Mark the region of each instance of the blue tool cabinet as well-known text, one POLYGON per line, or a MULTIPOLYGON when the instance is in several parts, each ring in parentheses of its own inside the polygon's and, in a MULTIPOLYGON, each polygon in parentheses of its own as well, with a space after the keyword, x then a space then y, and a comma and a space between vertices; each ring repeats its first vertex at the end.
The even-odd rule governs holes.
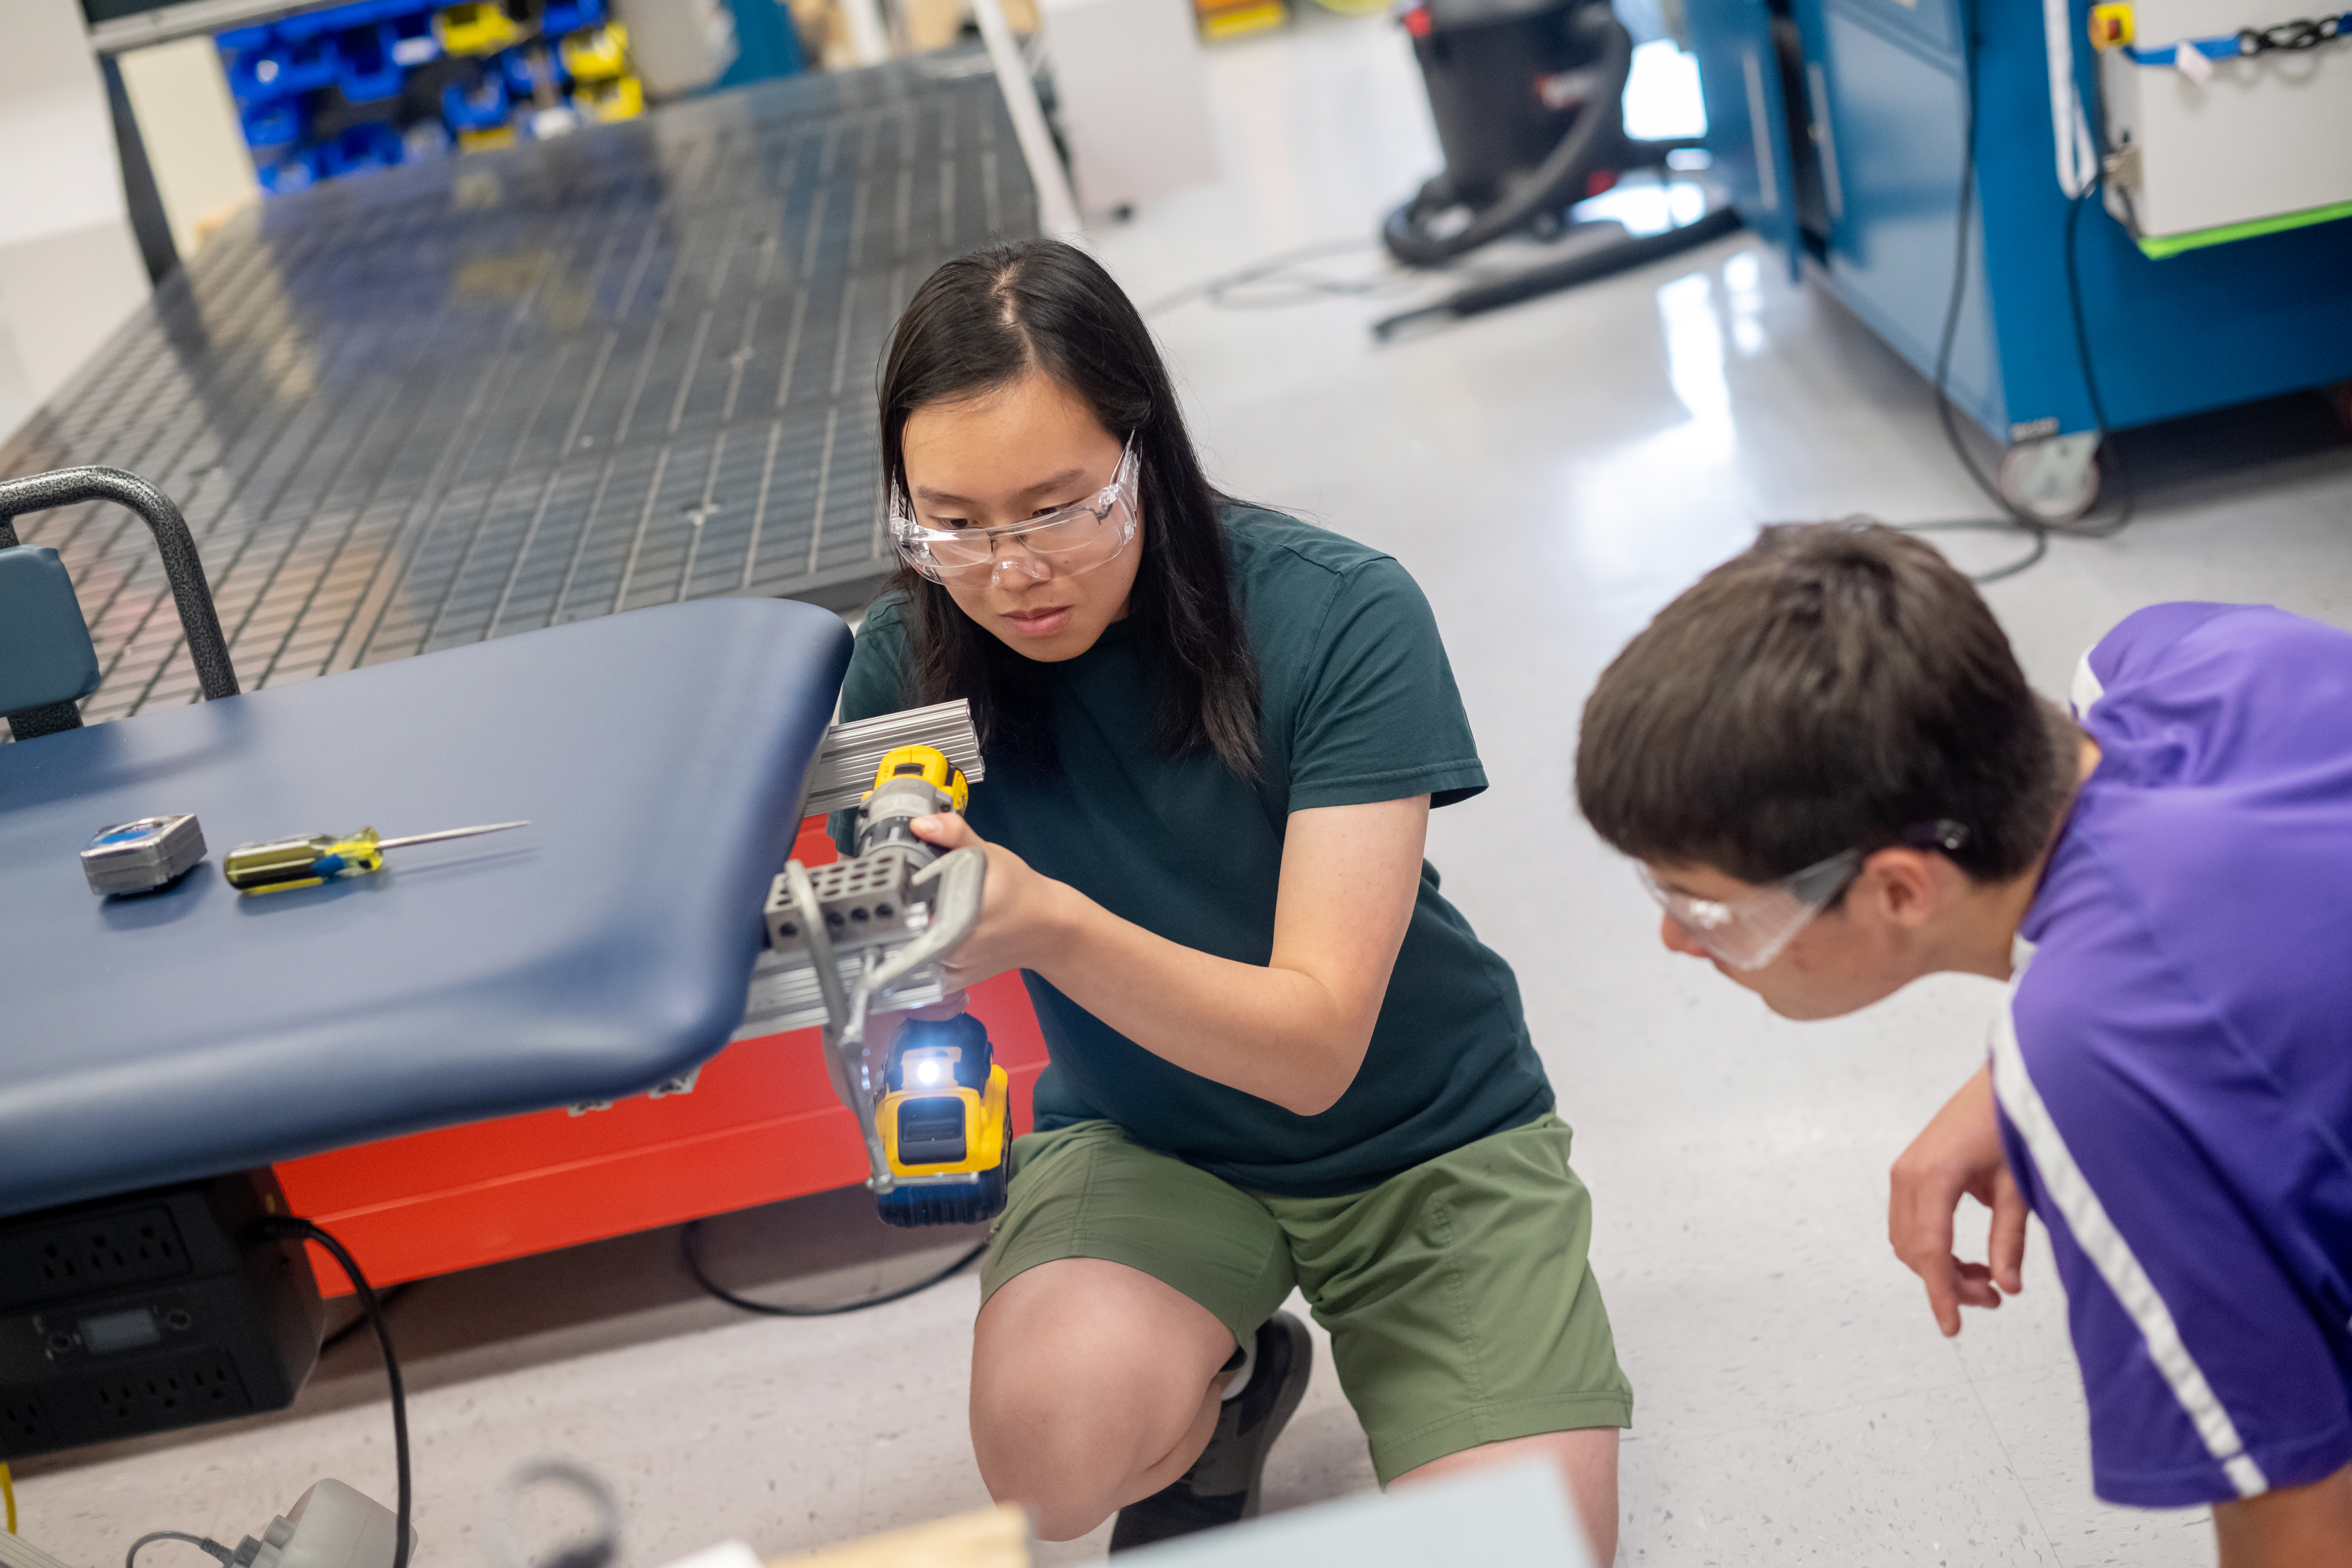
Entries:
MULTIPOLYGON (((1952 281, 1964 151, 1970 27, 1978 86, 1977 196, 1967 290, 1948 377, 1951 398, 2005 445, 2092 433, 2096 423, 2077 356, 2064 272, 2067 159, 2080 176, 2095 169, 2101 117, 2086 0, 1687 0, 1688 26, 1706 95, 1713 166, 1752 227, 1927 375, 1933 375, 1952 281), (2061 153, 2067 85, 2079 94, 2087 131, 2061 153)), ((2126 427, 2352 378, 2352 221, 2326 222, 2151 259, 2093 195, 2080 216, 2077 250, 2085 328, 2108 426, 2126 427)), ((2086 468, 2093 443, 2074 441, 2086 468)))

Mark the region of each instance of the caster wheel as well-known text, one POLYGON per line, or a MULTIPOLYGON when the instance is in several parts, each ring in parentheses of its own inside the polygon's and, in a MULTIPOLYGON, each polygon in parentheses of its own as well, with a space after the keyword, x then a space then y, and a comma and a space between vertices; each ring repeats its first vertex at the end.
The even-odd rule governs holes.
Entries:
POLYGON ((2004 498, 2024 514, 2054 528, 2078 521, 2096 504, 2101 480, 2097 457, 2098 437, 2095 432, 2035 440, 2010 447, 2002 456, 1998 484, 2004 498))

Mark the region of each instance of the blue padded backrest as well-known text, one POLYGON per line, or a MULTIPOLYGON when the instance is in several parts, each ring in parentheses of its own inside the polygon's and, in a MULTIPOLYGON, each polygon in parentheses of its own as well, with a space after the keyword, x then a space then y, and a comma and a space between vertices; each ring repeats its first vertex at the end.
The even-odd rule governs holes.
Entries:
POLYGON ((0 714, 79 700, 95 690, 101 679, 94 647, 68 575, 54 547, 20 545, 0 551, 0 714))

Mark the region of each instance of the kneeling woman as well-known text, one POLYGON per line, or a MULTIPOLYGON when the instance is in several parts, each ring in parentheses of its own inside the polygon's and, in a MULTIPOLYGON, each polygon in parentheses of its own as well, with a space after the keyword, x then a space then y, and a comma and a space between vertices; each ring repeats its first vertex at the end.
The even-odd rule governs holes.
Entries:
POLYGON ((990 862, 983 921, 954 957, 958 982, 1021 968, 1053 1053, 983 1272, 970 1415, 979 1466, 993 1496, 1026 1505, 1044 1536, 1075 1538, 1118 1509, 1118 1548, 1253 1514, 1265 1451, 1305 1391, 1311 1341, 1278 1307, 1297 1286, 1323 1325, 1382 1483, 1540 1454, 1559 1465, 1603 1563, 1614 1552, 1617 1435, 1632 1406, 1587 1253, 1591 1213, 1508 969, 1444 899, 1423 855, 1428 813, 1486 784, 1430 608, 1395 561, 1329 532, 1223 498, 1206 482, 1152 340, 1133 306, 1092 258, 1053 241, 986 249, 940 267, 914 296, 896 331, 880 386, 881 440, 893 534, 908 569, 866 616, 844 691, 845 720, 960 697, 971 700, 989 766, 964 818, 922 818, 917 828, 941 846, 985 843, 990 862))

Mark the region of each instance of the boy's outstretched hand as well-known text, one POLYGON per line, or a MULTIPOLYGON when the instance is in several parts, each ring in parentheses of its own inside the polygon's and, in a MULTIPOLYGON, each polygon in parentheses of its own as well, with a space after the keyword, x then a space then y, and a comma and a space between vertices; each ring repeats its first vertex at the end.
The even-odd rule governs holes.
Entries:
POLYGON ((2010 1173, 2002 1148, 1989 1064, 1954 1096, 1892 1166, 1888 1238, 1897 1257, 1922 1279, 1939 1327, 1948 1338, 1960 1332, 1960 1306, 2000 1307, 2002 1293, 2020 1293, 2028 1206, 2010 1173), (1974 1197, 1992 1211, 1987 1263, 1963 1262, 1953 1254, 1955 1211, 1963 1194, 1974 1197))

